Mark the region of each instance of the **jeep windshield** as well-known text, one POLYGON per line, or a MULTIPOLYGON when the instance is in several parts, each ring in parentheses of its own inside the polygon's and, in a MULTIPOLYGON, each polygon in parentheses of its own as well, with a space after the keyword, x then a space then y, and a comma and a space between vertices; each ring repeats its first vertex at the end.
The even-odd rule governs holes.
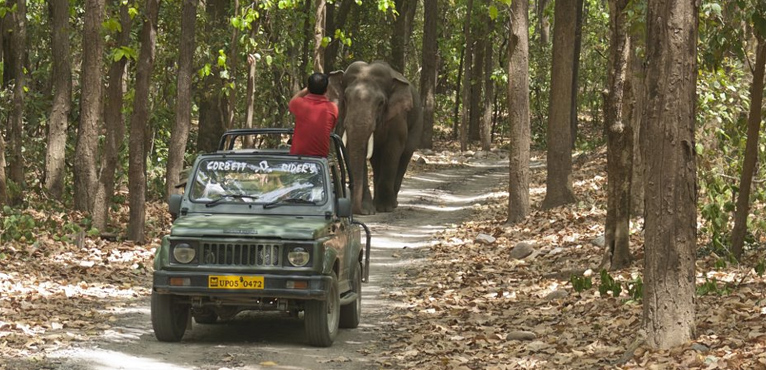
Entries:
POLYGON ((303 205, 323 204, 326 200, 325 175, 319 162, 309 160, 292 158, 212 158, 201 160, 195 173, 189 197, 192 202, 204 203, 209 207, 229 203, 273 205, 284 201, 288 204, 303 205))

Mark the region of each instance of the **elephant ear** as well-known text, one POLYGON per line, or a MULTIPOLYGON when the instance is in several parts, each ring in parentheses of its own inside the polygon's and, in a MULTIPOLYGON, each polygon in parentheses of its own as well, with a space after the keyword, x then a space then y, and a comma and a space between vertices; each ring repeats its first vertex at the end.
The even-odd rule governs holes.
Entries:
POLYGON ((328 76, 327 99, 335 103, 339 108, 343 99, 344 89, 342 85, 342 81, 344 73, 343 69, 337 71, 329 72, 328 76))
POLYGON ((396 71, 392 71, 393 82, 392 86, 392 90, 389 96, 387 109, 385 115, 385 122, 405 112, 408 112, 413 106, 413 98, 409 82, 400 74, 396 71))

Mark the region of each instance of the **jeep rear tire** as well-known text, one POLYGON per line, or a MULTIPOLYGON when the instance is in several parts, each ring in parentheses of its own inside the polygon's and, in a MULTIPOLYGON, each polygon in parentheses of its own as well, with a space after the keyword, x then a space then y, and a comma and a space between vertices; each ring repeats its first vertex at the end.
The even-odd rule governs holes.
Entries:
POLYGON ((189 305, 178 303, 175 296, 167 294, 159 294, 156 292, 152 292, 151 303, 151 316, 152 326, 156 337, 159 341, 166 342, 177 342, 181 340, 187 327, 190 313, 190 309, 189 305))
POLYGON ((357 295, 357 297, 355 301, 340 307, 340 320, 339 324, 341 328, 357 328, 360 322, 361 314, 362 291, 361 287, 362 283, 361 272, 362 268, 360 262, 353 264, 354 267, 351 273, 351 291, 357 295))
POLYGON ((339 326, 340 310, 340 299, 338 287, 337 275, 333 272, 327 297, 324 301, 316 300, 307 301, 305 305, 304 320, 305 329, 307 338, 310 345, 318 347, 328 347, 332 345, 337 334, 339 326))

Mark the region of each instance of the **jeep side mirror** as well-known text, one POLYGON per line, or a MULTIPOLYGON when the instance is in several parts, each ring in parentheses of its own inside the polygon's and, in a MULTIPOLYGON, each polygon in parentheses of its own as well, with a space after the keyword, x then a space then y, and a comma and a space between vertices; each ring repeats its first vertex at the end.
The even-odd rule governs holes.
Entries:
POLYGON ((340 217, 351 217, 352 213, 352 209, 351 198, 346 197, 344 198, 338 198, 337 201, 337 215, 340 217))
POLYGON ((171 194, 168 200, 169 209, 169 213, 172 215, 173 219, 177 218, 178 215, 180 211, 182 199, 182 195, 178 194, 171 194))

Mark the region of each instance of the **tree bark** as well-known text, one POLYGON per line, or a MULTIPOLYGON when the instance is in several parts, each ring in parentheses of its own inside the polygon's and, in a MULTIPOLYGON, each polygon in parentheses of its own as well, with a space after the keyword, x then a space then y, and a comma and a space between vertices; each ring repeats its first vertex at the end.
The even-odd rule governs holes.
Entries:
POLYGON ((316 0, 316 10, 314 30, 314 35, 313 64, 313 70, 316 72, 324 72, 324 48, 322 45, 322 41, 325 35, 325 28, 326 0, 316 0))
POLYGON ((748 118, 746 146, 743 166, 741 174, 739 192, 737 198, 732 235, 732 254, 740 261, 742 256, 749 212, 752 181, 758 157, 758 145, 761 122, 764 82, 764 71, 766 63, 766 48, 763 37, 758 36, 755 66, 753 72, 753 79, 750 91, 750 109, 748 118))
POLYGON ((327 33, 332 36, 332 40, 325 49, 324 62, 324 71, 334 71, 336 68, 335 63, 341 43, 339 39, 335 38, 335 31, 343 29, 352 6, 357 3, 353 0, 342 0, 336 10, 334 5, 338 2, 334 2, 327 7, 325 28, 327 33))
MULTIPOLYGON (((479 123, 480 128, 479 137, 482 150, 487 151, 491 150, 492 126, 492 113, 494 89, 494 81, 492 80, 493 64, 493 46, 494 40, 485 41, 484 64, 483 70, 484 78, 484 98, 482 101, 482 116, 479 123)), ((485 19, 488 25, 488 30, 487 35, 493 35, 494 23, 487 14, 485 19)))
POLYGON ((465 39, 463 69, 464 67, 463 77, 464 83, 462 89, 462 98, 460 132, 460 143, 461 151, 466 151, 468 142, 468 128, 470 117, 469 109, 471 100, 470 97, 471 93, 472 77, 473 36, 471 26, 472 11, 473 5, 473 0, 468 0, 464 24, 464 31, 465 39))
POLYGON ((65 160, 68 119, 71 108, 72 82, 70 47, 69 0, 52 0, 49 4, 51 23, 51 32, 52 52, 55 57, 52 64, 53 100, 48 128, 46 153, 44 186, 53 199, 61 199, 64 189, 64 181, 66 168, 65 160))
MULTIPOLYGON (((167 169, 166 174, 166 192, 168 196, 180 192, 175 186, 181 181, 180 175, 183 168, 186 145, 191 127, 191 113, 192 105, 191 98, 192 94, 193 60, 195 45, 195 37, 197 4, 198 0, 184 0, 182 4, 181 30, 178 61, 177 91, 178 91, 176 103, 175 120, 171 133, 171 139, 169 144, 167 169)), ((249 99, 251 94, 247 94, 249 99)))
POLYGON ((638 54, 638 50, 645 50, 642 41, 643 37, 632 33, 630 37, 630 42, 633 46, 631 49, 629 62, 630 70, 628 81, 630 88, 628 91, 630 104, 627 105, 627 116, 633 129, 633 154, 632 177, 630 194, 631 216, 644 216, 644 164, 643 147, 645 146, 642 133, 644 129, 642 126, 644 108, 645 92, 643 78, 645 74, 644 69, 644 62, 638 54))
MULTIPOLYGON (((487 35, 487 30, 482 26, 472 30, 472 34, 477 36, 473 48, 473 63, 470 84, 470 91, 468 139, 471 143, 480 140, 480 123, 482 115, 482 101, 487 98, 483 94, 483 86, 485 58, 487 35)), ((483 23, 484 19, 483 15, 480 17, 483 23)))
POLYGON ((647 141, 646 174, 645 274, 643 296, 643 325, 648 346, 666 349, 686 343, 695 336, 695 264, 697 209, 695 134, 697 58, 698 2, 693 0, 649 0, 646 25, 647 35, 646 112, 645 116, 647 141))
MULTIPOLYGON (((105 131, 105 141, 101 159, 101 170, 99 176, 99 185, 93 201, 92 221, 93 227, 105 232, 108 222, 108 216, 115 185, 115 174, 119 161, 119 155, 125 132, 125 124, 122 112, 124 92, 126 88, 126 79, 128 59, 124 57, 118 61, 113 61, 108 72, 108 86, 106 90, 106 102, 104 111, 105 131)), ((118 0, 113 1, 118 9, 122 30, 117 37, 115 47, 126 46, 130 45, 130 33, 132 21, 129 12, 128 5, 118 0)))
POLYGON ((423 132, 421 138, 420 148, 433 149, 433 143, 434 110, 435 106, 435 91, 437 79, 437 69, 438 47, 437 35, 438 31, 438 0, 424 0, 424 19, 423 32, 422 55, 422 67, 420 85, 421 101, 423 105, 423 132))
POLYGON ((629 249, 630 193, 633 146, 633 135, 631 122, 623 118, 623 105, 626 86, 627 70, 630 47, 627 28, 628 22, 626 8, 630 0, 609 0, 610 30, 610 41, 608 81, 607 89, 608 93, 605 105, 605 131, 607 135, 607 171, 608 185, 607 214, 605 226, 605 244, 606 248, 601 268, 617 270, 629 266, 632 260, 629 249))
POLYGON ((578 113, 579 73, 579 66, 581 50, 582 38, 583 8, 584 4, 584 0, 576 0, 577 4, 574 46, 574 52, 572 72, 572 90, 571 99, 572 99, 570 107, 571 111, 571 144, 573 149, 575 147, 578 131, 578 113))
POLYGON ((26 0, 17 0, 15 4, 17 10, 12 14, 14 32, 11 36, 11 54, 12 62, 11 66, 13 73, 14 84, 11 114, 7 132, 9 149, 8 178, 15 186, 9 194, 8 202, 12 205, 17 205, 21 203, 25 186, 24 171, 24 161, 22 151, 22 138, 23 130, 25 91, 26 83, 25 68, 26 60, 25 56, 27 47, 26 42, 26 0))
MULTIPOLYGON (((226 119, 225 124, 225 129, 229 129, 234 128, 234 121, 236 109, 237 97, 235 85, 237 80, 236 76, 239 57, 238 53, 239 37, 239 29, 236 27, 232 27, 232 33, 229 44, 229 51, 226 61, 229 78, 221 80, 227 92, 226 98, 225 115, 226 119)), ((233 0, 233 12, 234 16, 238 15, 240 11, 240 5, 239 0, 233 0)))
POLYGON ((98 130, 102 106, 102 58, 104 41, 100 34, 101 28, 105 13, 105 0, 86 0, 83 31, 83 52, 80 109, 80 117, 74 162, 74 206, 76 210, 85 211, 91 211, 98 180, 96 165, 98 157, 98 130))
POLYGON ((574 54, 574 43, 576 23, 576 9, 577 1, 559 1, 555 3, 554 18, 553 53, 548 124, 547 133, 547 173, 546 182, 547 190, 542 206, 544 210, 575 202, 571 179, 572 167, 571 114, 573 66, 574 54))
MULTIPOLYGON (((226 120, 227 115, 225 99, 222 92, 223 82, 219 76, 220 70, 216 63, 218 50, 223 49, 225 45, 213 44, 209 49, 213 59, 209 61, 212 67, 212 73, 203 79, 199 99, 199 124, 197 142, 197 152, 211 152, 216 150, 221 136, 225 132, 227 124, 226 120)), ((213 33, 217 30, 228 28, 228 0, 207 0, 206 5, 206 14, 207 18, 205 32, 209 34, 213 33)))
POLYGON ((390 64, 393 69, 406 76, 406 49, 409 42, 412 31, 412 25, 417 4, 417 0, 395 0, 396 9, 399 13, 394 22, 394 29, 392 33, 391 44, 391 55, 390 64))
POLYGON ((145 226, 146 164, 146 156, 145 137, 150 116, 149 107, 150 80, 154 62, 158 14, 161 0, 147 0, 145 19, 140 33, 141 45, 136 68, 137 72, 135 86, 134 108, 130 123, 129 156, 129 196, 130 212, 128 232, 128 239, 140 244, 145 242, 144 230, 145 226))
POLYGON ((536 12, 538 23, 538 32, 540 36, 539 41, 541 45, 547 45, 550 41, 550 22, 548 17, 545 13, 545 8, 549 5, 550 0, 537 0, 536 7, 536 12))
POLYGON ((529 194, 529 169, 531 132, 529 112, 530 107, 529 96, 529 51, 528 16, 529 0, 512 1, 511 8, 511 32, 509 39, 509 57, 508 72, 509 78, 508 95, 510 123, 509 184, 509 195, 508 224, 515 224, 524 220, 529 212, 530 207, 529 194))

